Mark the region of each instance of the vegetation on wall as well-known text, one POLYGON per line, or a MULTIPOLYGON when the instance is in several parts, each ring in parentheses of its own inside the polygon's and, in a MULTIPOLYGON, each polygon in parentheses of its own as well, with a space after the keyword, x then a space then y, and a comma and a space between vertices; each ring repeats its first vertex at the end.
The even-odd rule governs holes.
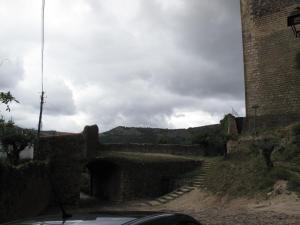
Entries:
POLYGON ((276 179, 273 178, 265 165, 263 160, 259 154, 251 153, 238 153, 230 156, 229 160, 223 160, 219 161, 209 174, 208 185, 207 183, 208 189, 214 193, 233 196, 235 197, 248 195, 249 196, 253 195, 257 193, 266 192, 270 191, 276 179))
POLYGON ((220 160, 208 175, 209 177, 207 185, 209 190, 215 193, 237 197, 238 196, 249 196, 266 193, 273 190, 273 186, 277 180, 287 180, 289 191, 295 191, 300 193, 300 124, 296 124, 287 128, 269 132, 253 140, 253 144, 246 150, 240 152, 232 153, 228 159, 229 160, 220 160))

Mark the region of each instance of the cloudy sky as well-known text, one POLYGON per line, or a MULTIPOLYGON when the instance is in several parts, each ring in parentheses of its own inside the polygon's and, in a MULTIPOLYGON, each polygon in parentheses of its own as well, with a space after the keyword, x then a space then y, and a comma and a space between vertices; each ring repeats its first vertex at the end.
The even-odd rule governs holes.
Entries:
MULTIPOLYGON (((244 115, 244 93, 242 51, 239 0, 80 0, 46 0, 45 29, 45 81, 46 101, 43 120, 43 129, 80 132, 86 124, 98 124, 101 132, 120 125, 125 126, 176 128, 185 128, 217 123, 225 114, 234 110, 240 115, 244 115)), ((0 110, 7 118, 11 116, 18 125, 30 128, 37 127, 39 108, 39 98, 41 86, 40 71, 41 0, 0 0, 0 92, 9 90, 21 103, 12 105, 10 115, 0 110)))

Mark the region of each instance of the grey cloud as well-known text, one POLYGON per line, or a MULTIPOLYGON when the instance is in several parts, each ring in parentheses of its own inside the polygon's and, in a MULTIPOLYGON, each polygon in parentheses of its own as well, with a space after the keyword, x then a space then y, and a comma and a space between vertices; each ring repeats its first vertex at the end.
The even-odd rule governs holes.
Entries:
POLYGON ((174 43, 178 48, 173 62, 167 61, 172 67, 172 71, 164 71, 164 67, 160 72, 166 87, 183 94, 198 96, 201 98, 210 95, 227 98, 230 97, 242 99, 244 94, 243 87, 242 48, 239 4, 239 0, 223 1, 219 0, 211 1, 203 1, 192 0, 188 1, 183 1, 185 7, 172 11, 164 11, 158 1, 153 1, 145 3, 140 19, 144 19, 146 25, 151 21, 151 27, 155 27, 167 35, 171 36, 174 43), (201 61, 207 62, 213 65, 213 69, 206 68, 197 62, 201 61), (149 15, 145 19, 144 15, 149 15))
POLYGON ((45 95, 46 95, 45 112, 46 114, 59 116, 64 115, 74 115, 76 112, 76 107, 74 102, 72 90, 65 84, 63 80, 58 79, 54 79, 49 82, 47 86, 48 86, 47 91, 45 95))
MULTIPOLYGON (((99 123, 103 131, 119 125, 136 126, 167 127, 172 128, 177 124, 169 124, 168 118, 182 111, 203 111, 219 117, 233 108, 242 114, 244 106, 243 76, 239 8, 239 0, 216 0, 212 1, 194 0, 144 0, 132 1, 128 0, 128 4, 138 3, 137 13, 122 21, 122 17, 118 17, 110 11, 111 4, 104 0, 64 1, 53 0, 47 3, 46 24, 45 72, 46 80, 45 129, 52 126, 49 121, 67 121, 69 129, 74 129, 83 123, 99 123), (179 6, 165 7, 166 2, 172 3, 179 2, 179 6), (74 126, 74 118, 78 118, 78 124, 74 126), (86 3, 91 8, 85 11, 86 3), (58 81, 53 75, 57 75, 58 81)), ((7 35, 0 38, 10 52, 24 58, 26 73, 23 82, 13 88, 22 103, 16 108, 17 114, 26 111, 26 115, 37 115, 39 106, 39 93, 40 87, 38 83, 39 71, 39 23, 35 23, 41 14, 37 13, 30 17, 30 11, 27 7, 17 21, 10 15, 8 21, 14 26, 18 23, 22 24, 21 18, 27 16, 24 26, 29 32, 23 35, 15 29, 11 30, 6 26, 7 35)), ((18 121, 24 124, 37 123, 20 116, 18 121)), ((117 6, 121 1, 111 0, 117 6)), ((7 8, 14 9, 13 4, 7 8)))
POLYGON ((22 79, 24 74, 23 65, 21 61, 17 59, 8 58, 2 55, 4 55, 5 54, 0 54, 0 88, 3 89, 8 90, 16 86, 21 79, 22 79))

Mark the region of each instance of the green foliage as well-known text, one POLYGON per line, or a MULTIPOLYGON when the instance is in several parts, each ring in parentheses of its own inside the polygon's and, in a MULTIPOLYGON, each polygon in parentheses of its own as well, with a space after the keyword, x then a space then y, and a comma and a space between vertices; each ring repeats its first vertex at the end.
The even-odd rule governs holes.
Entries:
POLYGON ((229 114, 226 114, 222 120, 220 122, 222 132, 224 135, 227 134, 229 124, 228 121, 228 117, 233 115, 229 114))
POLYGON ((275 151, 274 150, 273 157, 272 155, 273 160, 278 161, 290 161, 294 160, 295 157, 299 154, 300 154, 300 149, 298 145, 294 143, 289 143, 283 146, 282 146, 275 151))
MULTIPOLYGON (((5 152, 8 160, 10 164, 17 165, 19 162, 19 156, 20 152, 24 150, 28 146, 32 145, 35 136, 33 131, 31 130, 22 129, 16 126, 12 120, 7 121, 1 116, 0 123, 0 143, 1 141, 0 151, 5 152)), ((9 104, 13 102, 18 102, 11 94, 10 92, 4 93, 6 92, 0 92, 0 104, 6 105, 6 111, 10 111, 9 104)))
POLYGON ((288 181, 288 190, 300 193, 300 144, 299 140, 300 128, 300 124, 285 128, 279 131, 270 131, 263 136, 259 136, 247 151, 231 154, 228 160, 224 160, 219 162, 209 175, 208 184, 208 188, 215 193, 226 194, 233 196, 252 196, 258 194, 270 192, 273 188, 274 183, 279 180, 284 180, 288 181), (270 161, 274 167, 270 167, 270 161))
POLYGON ((0 123, 0 140, 2 144, 2 148, 0 149, 1 151, 6 153, 8 161, 12 164, 15 165, 19 164, 19 155, 21 151, 22 151, 28 146, 32 145, 35 137, 34 133, 32 130, 24 129, 19 128, 14 125, 13 121, 10 121, 6 122, 2 119, 0 123))
POLYGON ((222 155, 226 146, 226 142, 222 133, 220 130, 216 130, 216 131, 207 132, 198 134, 193 137, 193 144, 197 144, 201 145, 204 150, 205 154, 205 155, 210 156, 218 155, 222 155))
POLYGON ((270 136, 268 137, 263 137, 259 139, 255 140, 253 148, 260 150, 261 154, 263 157, 267 167, 270 168, 274 167, 273 166, 273 163, 271 159, 271 156, 276 147, 279 145, 280 140, 274 136, 270 136))
POLYGON ((2 104, 6 105, 6 111, 10 111, 10 109, 9 104, 13 102, 15 102, 19 103, 11 94, 10 92, 0 92, 0 104, 2 104))

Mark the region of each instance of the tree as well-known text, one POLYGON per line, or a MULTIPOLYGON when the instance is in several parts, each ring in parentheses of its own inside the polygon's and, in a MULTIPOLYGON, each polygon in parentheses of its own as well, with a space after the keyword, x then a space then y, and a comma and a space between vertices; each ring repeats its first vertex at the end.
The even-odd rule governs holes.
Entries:
POLYGON ((10 111, 10 106, 9 108, 10 103, 15 102, 19 103, 20 102, 16 100, 15 97, 12 96, 10 92, 0 92, 0 103, 6 105, 6 111, 10 111))
MULTIPOLYGON (((6 122, 4 118, 2 116, 0 119, 0 141, 2 145, 2 149, 1 150, 5 152, 8 160, 11 164, 16 165, 19 163, 19 158, 20 152, 24 150, 27 146, 29 146, 33 144, 34 137, 34 133, 30 130, 22 129, 16 126, 12 120, 10 120, 6 122)), ((2 104, 6 105, 6 111, 10 111, 10 109, 9 104, 13 102, 18 102, 11 94, 10 92, 0 92, 0 104, 2 104)))
POLYGON ((12 164, 14 165, 18 165, 19 164, 20 156, 20 152, 24 150, 28 145, 29 147, 33 145, 34 135, 33 131, 29 130, 27 130, 16 127, 12 121, 10 121, 4 124, 4 133, 2 134, 0 139, 3 147, 3 151, 6 153, 8 161, 12 164))

